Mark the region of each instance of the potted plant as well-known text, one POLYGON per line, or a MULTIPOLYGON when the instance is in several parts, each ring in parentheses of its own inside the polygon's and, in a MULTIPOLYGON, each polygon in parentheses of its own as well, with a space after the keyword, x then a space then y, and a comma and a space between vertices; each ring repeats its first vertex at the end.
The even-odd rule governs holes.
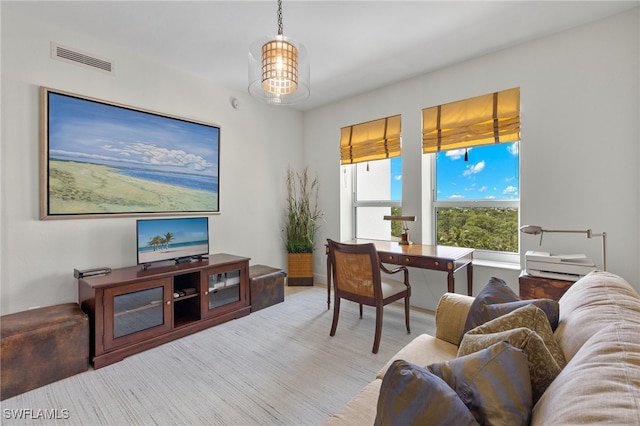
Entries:
POLYGON ((313 259, 314 239, 320 224, 323 213, 318 206, 318 182, 316 177, 311 181, 306 167, 299 173, 289 169, 287 173, 287 206, 284 217, 285 223, 285 243, 288 254, 288 272, 287 281, 288 285, 313 285, 313 259))

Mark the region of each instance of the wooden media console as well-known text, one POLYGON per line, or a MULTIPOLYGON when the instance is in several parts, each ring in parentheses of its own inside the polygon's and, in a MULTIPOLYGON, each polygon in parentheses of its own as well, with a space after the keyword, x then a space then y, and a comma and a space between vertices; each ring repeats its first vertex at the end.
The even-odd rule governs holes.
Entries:
POLYGON ((105 275, 97 275, 78 278, 79 304, 90 317, 90 355, 94 368, 100 368, 121 360, 128 356, 221 323, 250 314, 249 281, 249 258, 225 254, 213 254, 203 259, 185 263, 166 262, 155 264, 146 269, 139 266, 116 269, 105 275))

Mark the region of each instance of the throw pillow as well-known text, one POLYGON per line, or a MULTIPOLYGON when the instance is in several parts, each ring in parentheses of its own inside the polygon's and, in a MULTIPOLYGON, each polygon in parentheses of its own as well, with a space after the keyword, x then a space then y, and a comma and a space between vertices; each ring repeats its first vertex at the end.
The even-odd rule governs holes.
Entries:
POLYGON ((374 424, 378 426, 387 425, 472 425, 477 426, 478 424, 469 410, 449 385, 426 369, 403 360, 395 360, 388 369, 383 379, 377 405, 377 412, 374 424))
POLYGON ((463 357, 483 349, 489 347, 497 342, 507 342, 515 347, 524 351, 528 365, 533 403, 535 404, 546 389, 560 372, 561 368, 550 353, 543 340, 536 332, 524 327, 488 334, 466 334, 459 348, 458 355, 463 357))
POLYGON ((556 362, 560 369, 565 367, 566 363, 563 351, 556 340, 546 315, 542 310, 533 304, 529 304, 499 317, 473 329, 467 332, 467 334, 488 334, 500 332, 522 327, 527 328, 537 333, 542 339, 549 352, 556 362))
POLYGON ((549 321, 552 330, 555 330, 558 324, 559 312, 559 302, 549 299, 521 300, 508 286, 502 279, 492 277, 486 285, 481 290, 472 303, 466 319, 461 340, 465 333, 474 328, 500 316, 526 305, 532 303, 542 309, 545 313, 549 321))
POLYGON ((489 347, 472 354, 441 363, 431 364, 427 368, 450 385, 470 410, 478 422, 483 425, 528 425, 532 408, 532 394, 526 355, 520 350, 505 342, 499 342, 489 347))

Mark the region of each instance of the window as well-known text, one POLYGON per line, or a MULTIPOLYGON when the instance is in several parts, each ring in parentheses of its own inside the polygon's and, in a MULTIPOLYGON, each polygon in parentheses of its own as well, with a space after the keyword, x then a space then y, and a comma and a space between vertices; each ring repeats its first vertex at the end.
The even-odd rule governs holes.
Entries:
POLYGON ((497 260, 513 260, 509 253, 518 254, 519 164, 519 142, 488 145, 468 149, 446 151, 435 154, 435 171, 433 203, 437 244, 464 247, 473 247, 480 251, 478 258, 491 258, 497 260))
POLYGON ((392 229, 397 231, 399 224, 394 221, 384 221, 383 216, 395 214, 401 209, 402 169, 401 156, 401 115, 396 115, 342 128, 340 141, 341 163, 344 167, 351 167, 353 179, 353 234, 356 238, 389 240, 392 236, 392 229))
POLYGON ((400 156, 395 158, 374 161, 367 163, 359 163, 354 165, 354 186, 355 190, 354 199, 354 229, 356 238, 387 240, 400 240, 401 228, 401 221, 386 221, 382 218, 386 215, 401 215, 402 169, 402 161, 400 156))
POLYGON ((433 155, 432 200, 436 244, 469 247, 478 249, 478 258, 518 262, 519 156, 520 128, 520 94, 519 87, 446 104, 423 109, 423 153, 433 155))

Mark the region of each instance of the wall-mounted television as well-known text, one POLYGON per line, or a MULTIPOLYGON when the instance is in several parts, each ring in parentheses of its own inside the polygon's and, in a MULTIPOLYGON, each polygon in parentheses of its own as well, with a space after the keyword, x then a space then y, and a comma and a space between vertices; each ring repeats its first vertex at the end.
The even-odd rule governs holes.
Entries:
POLYGON ((208 217, 193 217, 185 218, 148 219, 137 219, 136 224, 137 264, 146 268, 152 263, 172 260, 177 263, 201 258, 209 254, 208 217))

